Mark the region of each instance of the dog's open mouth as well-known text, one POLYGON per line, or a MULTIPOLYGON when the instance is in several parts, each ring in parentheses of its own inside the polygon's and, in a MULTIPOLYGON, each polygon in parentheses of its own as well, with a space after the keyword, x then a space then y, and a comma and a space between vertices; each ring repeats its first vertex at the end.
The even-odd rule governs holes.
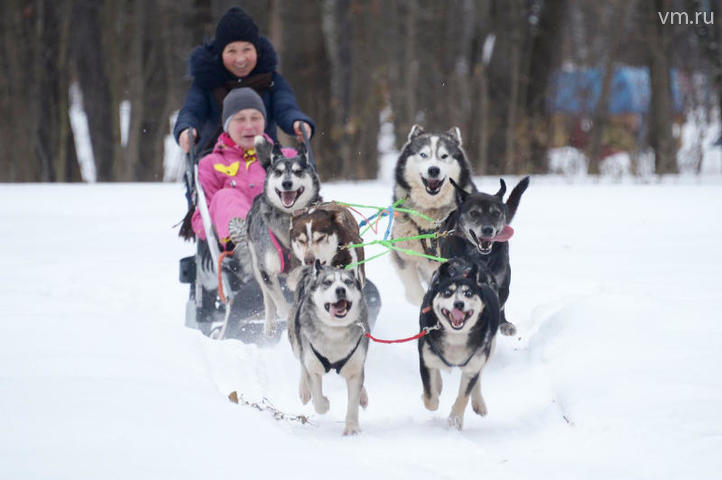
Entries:
POLYGON ((277 193, 281 201, 282 205, 286 208, 291 208, 304 191, 304 187, 300 187, 298 190, 282 191, 276 189, 276 193, 277 193))
POLYGON ((492 252, 493 242, 506 242, 513 236, 514 232, 513 228, 506 224, 501 232, 493 237, 477 237, 473 230, 469 229, 469 235, 473 238, 480 253, 487 255, 492 252))
POLYGON ((425 187, 426 192, 430 194, 430 195, 434 195, 438 194, 446 178, 438 179, 427 179, 422 176, 422 181, 425 187))
POLYGON ((353 303, 346 300, 342 299, 334 303, 325 303, 324 308, 334 317, 339 318, 343 318, 347 315, 353 303))
POLYGON ((473 310, 469 310, 465 312, 459 309, 455 308, 450 311, 447 309, 443 308, 442 312, 449 321, 453 329, 457 330, 463 328, 465 321, 471 317, 473 313, 473 310))

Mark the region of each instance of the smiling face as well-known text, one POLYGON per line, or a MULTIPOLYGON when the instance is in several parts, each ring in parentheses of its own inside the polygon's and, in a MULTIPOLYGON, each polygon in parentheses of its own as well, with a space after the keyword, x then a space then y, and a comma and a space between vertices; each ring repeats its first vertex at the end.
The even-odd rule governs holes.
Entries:
POLYGON ((437 316, 450 333, 467 333, 478 321, 484 308, 483 302, 476 289, 466 282, 453 282, 447 284, 441 288, 434 298, 432 303, 434 311, 437 316))
POLYGON ((287 213, 291 213, 295 210, 306 207, 315 198, 314 177, 313 169, 308 164, 303 154, 293 158, 275 157, 267 172, 265 192, 270 202, 277 208, 287 213))
POLYGON ((317 263, 315 277, 311 288, 314 303, 321 313, 319 317, 325 323, 331 326, 347 326, 355 320, 355 316, 350 314, 353 308, 358 308, 362 299, 360 285, 351 270, 347 270, 324 267, 317 263))
POLYGON ((499 237, 504 235, 506 224, 506 206, 498 197, 481 193, 475 193, 468 196, 459 210, 460 214, 458 224, 458 229, 467 241, 475 245, 481 254, 490 254, 495 241, 504 241, 499 237))
POLYGON ((228 125, 228 133, 235 143, 240 146, 245 150, 253 149, 255 136, 263 134, 265 127, 265 119, 262 113, 258 110, 250 108, 241 110, 232 116, 228 125))
POLYGON ((404 147, 400 161, 397 165, 397 182, 407 189, 411 191, 411 196, 418 205, 424 208, 433 208, 453 202, 454 188, 450 185, 449 178, 454 179, 457 183, 461 181, 462 169, 466 162, 461 146, 458 128, 444 134, 433 134, 425 133, 421 127, 414 126, 409 136, 409 140, 404 147))
POLYGON ((255 47, 252 43, 244 41, 235 41, 226 45, 222 53, 222 61, 225 68, 234 75, 241 78, 250 74, 257 65, 257 51, 255 47))

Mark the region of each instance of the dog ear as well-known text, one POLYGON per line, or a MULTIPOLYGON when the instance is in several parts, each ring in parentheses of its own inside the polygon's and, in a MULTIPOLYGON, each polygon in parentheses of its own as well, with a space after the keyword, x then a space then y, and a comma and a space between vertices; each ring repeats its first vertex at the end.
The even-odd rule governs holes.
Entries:
POLYGON ((417 124, 414 124, 412 127, 410 132, 408 136, 408 141, 410 141, 422 134, 425 133, 423 128, 417 124))
POLYGON ((527 176, 518 183, 511 192, 509 197, 506 203, 507 209, 507 214, 506 223, 509 224, 513 218, 518 208, 521 196, 527 188, 530 182, 530 178, 531 177, 527 176))
POLYGON ((456 199, 457 205, 461 205, 467 198, 469 194, 464 190, 450 177, 449 176, 449 180, 451 184, 455 187, 456 193, 456 199))
POLYGON ((458 127, 453 127, 447 131, 447 134, 458 143, 459 146, 462 146, 462 140, 460 131, 458 127))
POLYGON ((254 137, 254 142, 256 153, 257 158, 262 167, 266 169, 271 165, 272 161, 272 151, 273 147, 266 139, 263 135, 258 135, 254 137))
POLYGON ((281 147, 279 143, 273 143, 272 148, 272 154, 273 160, 275 160, 280 157, 281 158, 285 157, 284 156, 281 147))
POLYGON ((499 191, 494 195, 496 196, 503 200, 503 197, 506 191, 506 185, 503 179, 500 178, 500 186, 501 184, 499 191))
POLYGON ((319 259, 316 259, 314 263, 314 272, 315 276, 318 276, 320 273, 322 269, 322 265, 319 259))
POLYGON ((472 264, 472 265, 466 273, 465 271, 464 277, 473 279, 477 284, 478 282, 479 284, 477 275, 478 271, 478 265, 476 264, 472 264))
POLYGON ((305 144, 306 143, 299 143, 296 149, 297 153, 298 156, 306 158, 307 150, 305 144))

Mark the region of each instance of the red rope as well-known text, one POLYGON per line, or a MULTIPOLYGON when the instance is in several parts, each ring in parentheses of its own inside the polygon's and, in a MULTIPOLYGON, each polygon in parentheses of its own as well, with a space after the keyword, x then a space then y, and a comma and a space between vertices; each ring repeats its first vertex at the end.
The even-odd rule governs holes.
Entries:
POLYGON ((374 337, 369 333, 365 333, 366 337, 376 342, 381 343, 391 344, 396 343, 401 343, 411 341, 420 338, 424 336, 428 333, 428 329, 424 329, 418 334, 411 337, 406 338, 402 339, 392 340, 379 339, 374 337))

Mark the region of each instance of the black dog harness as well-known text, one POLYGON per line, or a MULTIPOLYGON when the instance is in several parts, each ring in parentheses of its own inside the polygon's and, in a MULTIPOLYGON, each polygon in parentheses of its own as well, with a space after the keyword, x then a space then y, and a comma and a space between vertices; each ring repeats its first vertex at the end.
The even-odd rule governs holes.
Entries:
POLYGON ((439 357, 446 366, 450 368, 455 367, 463 367, 467 365, 477 352, 479 349, 479 347, 476 348, 468 358, 467 360, 460 364, 453 364, 447 361, 441 353, 434 347, 432 342, 428 341, 426 342, 434 354, 439 357))
POLYGON ((359 338, 356 344, 349 354, 342 359, 336 362, 332 363, 324 356, 318 352, 310 342, 309 343, 310 346, 315 355, 324 368, 326 373, 327 373, 332 369, 336 370, 336 374, 340 374, 340 371, 345 365, 357 349, 364 336, 363 333, 359 338))
MULTIPOLYGON (((432 256, 436 256, 438 253, 438 238, 435 236, 428 239, 426 238, 421 238, 420 241, 425 254, 432 256), (427 240, 429 240, 429 244, 427 247, 427 240)), ((423 229, 417 225, 417 229, 420 235, 434 234, 438 233, 438 228, 427 229, 423 229)))

